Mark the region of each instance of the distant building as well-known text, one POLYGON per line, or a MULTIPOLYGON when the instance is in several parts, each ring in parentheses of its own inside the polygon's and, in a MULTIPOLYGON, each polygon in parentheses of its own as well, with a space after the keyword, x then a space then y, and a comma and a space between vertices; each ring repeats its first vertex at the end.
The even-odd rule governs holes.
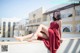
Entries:
POLYGON ((5 40, 8 41, 6 40, 10 41, 12 37, 13 39, 14 36, 14 32, 17 21, 18 22, 20 21, 16 19, 18 18, 12 18, 14 19, 10 18, 1 18, 1 31, 0 40, 5 41, 5 40))
MULTIPOLYGON (((26 28, 25 30, 26 26, 25 28, 26 24, 25 26, 23 22, 18 22, 16 28, 15 26, 15 30, 16 32, 15 32, 17 36, 24 36, 25 34, 25 32, 26 28), (16 33, 17 31, 19 33, 16 33)), ((20 21, 21 21, 21 20, 20 19, 20 21)))
POLYGON ((30 31, 32 31, 33 33, 42 22, 43 20, 42 21, 43 17, 43 11, 42 7, 34 11, 29 14, 29 24, 27 25, 28 29, 28 31, 32 32, 30 31))

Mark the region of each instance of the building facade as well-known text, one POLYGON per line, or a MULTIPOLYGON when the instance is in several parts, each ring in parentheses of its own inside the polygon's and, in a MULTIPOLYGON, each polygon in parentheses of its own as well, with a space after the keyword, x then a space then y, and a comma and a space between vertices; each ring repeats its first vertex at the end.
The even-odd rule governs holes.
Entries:
MULTIPOLYGON (((54 10, 50 10, 44 13, 45 14, 46 14, 49 19, 50 17, 53 17, 52 16, 54 11, 59 10, 60 10, 62 21, 62 31, 63 37, 69 37, 73 35, 74 36, 79 36, 80 34, 80 4, 68 4, 66 5, 60 5, 62 6, 58 5, 60 6, 52 9, 54 10)), ((52 19, 47 21, 51 22, 50 21, 53 19, 51 18, 52 19)))
POLYGON ((60 10, 62 21, 62 33, 64 38, 64 34, 66 36, 68 37, 69 35, 75 35, 79 36, 80 34, 80 4, 65 4, 63 5, 59 5, 59 7, 54 7, 50 9, 49 8, 46 12, 42 13, 42 8, 40 8, 34 11, 29 14, 29 25, 28 26, 30 31, 35 31, 40 24, 43 24, 47 26, 48 28, 49 26, 51 21, 52 22, 53 21, 52 16, 53 18, 53 12, 57 10, 60 10), (68 35, 68 36, 67 36, 67 35, 68 35))
POLYGON ((27 25, 28 29, 28 30, 30 33, 35 31, 40 24, 42 24, 43 19, 42 21, 43 17, 43 11, 42 7, 34 11, 29 14, 29 24, 27 25))
POLYGON ((15 18, 11 19, 13 18, 1 18, 1 30, 0 41, 8 41, 13 40, 13 38, 15 34, 15 32, 14 34, 16 23, 19 21, 15 18), (17 20, 14 20, 15 19, 17 20))

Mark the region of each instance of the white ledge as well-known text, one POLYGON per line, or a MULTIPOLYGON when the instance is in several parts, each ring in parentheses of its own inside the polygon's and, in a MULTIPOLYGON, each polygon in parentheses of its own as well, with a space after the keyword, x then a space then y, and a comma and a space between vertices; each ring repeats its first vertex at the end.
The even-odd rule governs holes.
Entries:
POLYGON ((49 51, 46 47, 42 41, 38 41, 28 42, 24 41, 22 42, 0 42, 0 49, 1 49, 0 52, 1 53, 3 53, 1 50, 2 50, 1 46, 9 45, 8 46, 8 51, 4 53, 48 53, 49 53, 49 51))
MULTIPOLYGON (((0 42, 0 49, 0 53, 3 53, 1 50, 2 50, 2 46, 6 46, 4 45, 8 46, 8 51, 4 53, 49 53, 51 53, 49 51, 44 44, 43 41, 35 40, 37 41, 29 42, 25 41, 21 42, 17 41, 13 42, 0 42)), ((65 52, 69 53, 76 52, 74 53, 79 53, 80 49, 79 50, 80 46, 80 38, 79 37, 77 38, 62 38, 63 41, 60 46, 57 52, 58 53, 67 53, 65 52), (78 49, 75 49, 76 48, 78 49)))
POLYGON ((31 42, 25 41, 13 41, 11 42, 12 41, 8 42, 3 41, 5 42, 0 42, 0 45, 5 45, 16 44, 27 44, 36 43, 34 44, 39 43, 43 43, 43 41, 35 40, 31 42))

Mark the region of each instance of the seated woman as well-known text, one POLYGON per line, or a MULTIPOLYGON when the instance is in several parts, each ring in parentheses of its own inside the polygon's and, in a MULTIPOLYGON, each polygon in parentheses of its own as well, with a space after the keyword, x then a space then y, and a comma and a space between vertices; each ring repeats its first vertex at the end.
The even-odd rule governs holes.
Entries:
POLYGON ((36 31, 36 32, 22 37, 15 37, 17 36, 13 37, 17 39, 17 40, 21 40, 21 41, 25 39, 27 39, 27 41, 40 40, 42 40, 47 48, 52 52, 50 53, 56 53, 56 52, 60 45, 61 35, 62 34, 61 31, 61 26, 62 20, 61 22, 60 12, 59 11, 55 11, 53 14, 53 19, 54 21, 50 23, 50 27, 49 28, 41 24, 36 31), (45 35, 44 36, 44 34, 45 34, 45 35))

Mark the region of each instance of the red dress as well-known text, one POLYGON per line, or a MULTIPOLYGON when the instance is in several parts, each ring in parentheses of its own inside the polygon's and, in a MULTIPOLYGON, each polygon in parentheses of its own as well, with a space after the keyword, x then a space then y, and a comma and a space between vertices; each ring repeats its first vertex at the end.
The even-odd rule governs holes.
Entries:
POLYGON ((49 39, 46 39, 42 37, 38 37, 38 40, 43 40, 43 41, 45 45, 51 52, 52 53, 56 53, 56 52, 60 45, 60 38, 61 38, 60 34, 58 30, 59 26, 56 22, 52 22, 51 21, 50 26, 48 30, 49 35, 49 39))

